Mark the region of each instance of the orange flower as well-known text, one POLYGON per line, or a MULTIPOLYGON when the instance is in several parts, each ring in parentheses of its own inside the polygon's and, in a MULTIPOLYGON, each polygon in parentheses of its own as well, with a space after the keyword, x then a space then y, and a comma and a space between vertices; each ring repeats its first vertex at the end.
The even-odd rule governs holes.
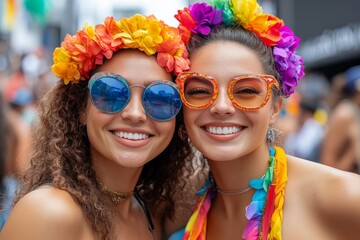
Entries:
POLYGON ((192 34, 191 29, 195 28, 196 26, 195 22, 190 13, 190 10, 187 8, 182 9, 184 10, 178 10, 178 14, 175 15, 175 17, 180 23, 178 27, 179 30, 181 34, 183 40, 185 44, 189 42, 192 34))
POLYGON ((179 34, 179 29, 171 27, 167 27, 162 30, 166 32, 163 35, 165 40, 157 47, 157 53, 158 51, 157 60, 159 65, 163 67, 169 72, 173 72, 177 74, 187 69, 188 71, 190 63, 188 59, 188 54, 185 46, 179 34))
POLYGON ((119 35, 122 31, 120 23, 116 21, 115 20, 113 17, 107 17, 104 22, 104 26, 105 28, 108 32, 111 37, 111 49, 114 51, 116 51, 121 48, 122 42, 122 40, 120 36, 119 35))
POLYGON ((109 59, 111 58, 115 49, 115 48, 111 46, 112 40, 112 38, 108 32, 104 25, 100 24, 95 27, 96 37, 98 43, 101 49, 102 53, 102 55, 109 59))
POLYGON ((178 10, 178 14, 175 15, 175 18, 184 26, 188 29, 192 29, 196 27, 196 26, 195 22, 190 13, 190 12, 189 8, 185 8, 182 10, 178 10))
POLYGON ((267 46, 275 46, 280 39, 281 38, 280 33, 280 29, 284 26, 284 22, 280 19, 275 16, 267 14, 263 14, 258 16, 255 19, 249 23, 249 30, 250 30, 256 33, 264 42, 267 46))

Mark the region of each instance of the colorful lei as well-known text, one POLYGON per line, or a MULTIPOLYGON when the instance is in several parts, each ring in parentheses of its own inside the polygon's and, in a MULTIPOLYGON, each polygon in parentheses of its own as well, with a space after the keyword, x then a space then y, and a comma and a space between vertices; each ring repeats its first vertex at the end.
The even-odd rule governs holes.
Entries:
POLYGON ((89 79, 89 73, 99 65, 103 64, 104 58, 109 59, 113 56, 113 54, 121 49, 128 49, 126 48, 138 49, 144 52, 148 55, 153 55, 157 52, 157 61, 160 66, 165 68, 167 72, 172 72, 176 75, 180 72, 189 69, 188 52, 178 29, 167 25, 162 21, 158 20, 153 16, 145 16, 138 14, 128 18, 123 18, 117 21, 112 17, 107 17, 103 23, 96 26, 86 25, 73 36, 67 34, 60 47, 56 48, 53 54, 53 60, 52 71, 58 77, 64 80, 65 85, 70 82, 77 83, 81 80, 89 79))
POLYGON ((212 0, 210 4, 204 3, 197 3, 178 11, 175 17, 180 23, 179 29, 182 33, 183 39, 186 44, 190 39, 192 34, 205 36, 222 24, 227 25, 232 25, 239 24, 244 28, 255 33, 267 46, 272 47, 276 67, 282 80, 282 94, 286 97, 292 94, 299 81, 304 75, 303 59, 294 52, 298 48, 300 39, 296 37, 290 28, 284 25, 283 21, 275 16, 268 14, 264 14, 262 9, 256 0, 212 0))
MULTIPOLYGON (((281 224, 283 216, 282 211, 284 203, 284 192, 287 179, 287 171, 286 156, 283 150, 280 147, 270 148, 269 166, 263 178, 250 180, 249 185, 256 190, 251 202, 246 208, 246 217, 248 221, 242 236, 243 239, 250 240, 255 240, 259 239, 264 240, 281 240, 281 224)), ((208 184, 205 192, 199 199, 195 207, 195 209, 185 229, 183 240, 205 240, 206 238, 207 214, 211 206, 212 201, 216 194, 216 189, 214 184, 208 184)))

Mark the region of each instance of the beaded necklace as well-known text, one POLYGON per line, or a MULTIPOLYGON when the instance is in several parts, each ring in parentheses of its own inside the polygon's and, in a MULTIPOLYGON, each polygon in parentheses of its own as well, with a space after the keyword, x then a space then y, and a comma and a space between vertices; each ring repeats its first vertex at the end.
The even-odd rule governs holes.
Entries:
MULTIPOLYGON (((279 147, 270 148, 269 165, 264 177, 257 179, 250 180, 249 185, 256 190, 251 202, 246 208, 246 217, 248 221, 242 236, 243 239, 248 240, 261 240, 272 239, 281 240, 281 224, 283 216, 282 209, 284 202, 284 191, 287 179, 287 173, 286 156, 283 150, 279 147)), ((212 201, 216 195, 216 186, 213 184, 207 184, 205 193, 198 200, 193 213, 185 229, 183 240, 205 240, 206 238, 207 214, 211 206, 212 201)))

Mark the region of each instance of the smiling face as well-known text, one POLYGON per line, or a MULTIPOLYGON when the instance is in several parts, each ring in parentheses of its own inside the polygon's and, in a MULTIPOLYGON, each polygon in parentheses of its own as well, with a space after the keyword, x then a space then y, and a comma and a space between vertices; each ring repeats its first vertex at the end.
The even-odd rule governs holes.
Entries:
POLYGON ((189 108, 184 106, 184 120, 188 135, 193 145, 209 159, 216 161, 225 161, 237 159, 260 148, 264 149, 266 146, 266 134, 269 126, 274 122, 282 106, 279 100, 275 105, 271 98, 265 106, 258 110, 254 111, 244 111, 240 110, 234 106, 229 98, 227 90, 229 82, 236 76, 247 74, 266 74, 256 54, 249 49, 237 43, 221 41, 214 41, 196 50, 191 57, 191 67, 190 72, 194 72, 208 75, 216 79, 218 83, 219 89, 218 97, 212 105, 205 109, 199 110, 189 108))
POLYGON ((110 60, 99 67, 96 72, 106 71, 118 74, 125 78, 130 86, 136 85, 130 88, 130 100, 127 106, 119 112, 110 114, 105 113, 98 110, 89 99, 82 122, 87 125, 87 132, 91 147, 92 161, 97 165, 108 166, 112 167, 115 164, 124 167, 140 167, 154 158, 164 150, 171 140, 175 129, 175 118, 165 122, 155 121, 146 114, 142 104, 142 95, 145 89, 139 85, 147 86, 151 82, 155 80, 171 80, 171 75, 157 64, 156 57, 152 56, 148 56, 141 52, 136 50, 125 50, 118 53, 110 60))

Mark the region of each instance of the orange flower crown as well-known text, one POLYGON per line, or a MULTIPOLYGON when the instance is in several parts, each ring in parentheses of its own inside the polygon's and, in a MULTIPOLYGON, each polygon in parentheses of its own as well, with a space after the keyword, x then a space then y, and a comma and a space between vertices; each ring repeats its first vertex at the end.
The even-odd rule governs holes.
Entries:
POLYGON ((165 68, 166 72, 171 72, 176 75, 181 72, 189 69, 190 62, 188 58, 188 52, 178 29, 170 26, 152 16, 145 16, 137 14, 128 18, 123 18, 117 21, 112 17, 107 17, 103 24, 99 24, 94 27, 87 24, 72 36, 67 34, 60 47, 56 48, 53 53, 53 59, 54 63, 51 67, 54 74, 63 80, 65 84, 71 83, 77 83, 81 80, 89 79, 91 71, 95 69, 97 65, 103 64, 104 58, 111 59, 114 53, 122 49, 138 49, 144 52, 149 56, 157 53, 157 61, 160 66, 165 68))

